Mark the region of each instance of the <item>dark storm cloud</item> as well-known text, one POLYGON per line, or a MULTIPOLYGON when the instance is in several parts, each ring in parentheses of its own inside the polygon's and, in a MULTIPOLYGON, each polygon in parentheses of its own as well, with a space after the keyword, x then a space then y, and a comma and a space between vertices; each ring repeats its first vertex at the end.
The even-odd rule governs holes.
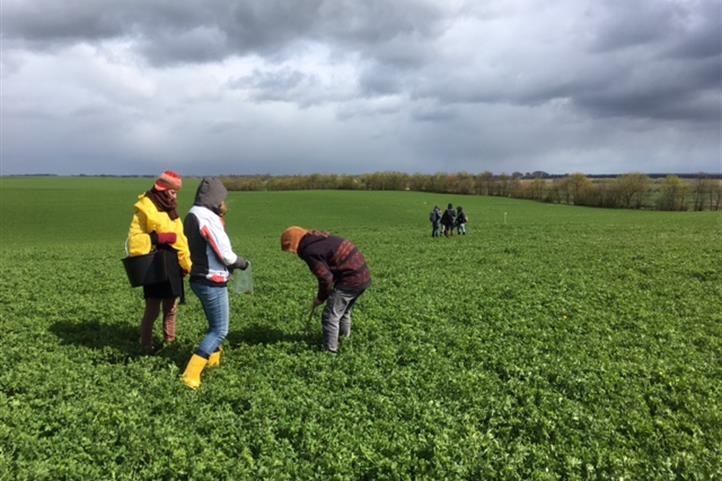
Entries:
POLYGON ((705 61, 675 62, 659 62, 655 68, 639 69, 630 69, 625 76, 609 77, 604 85, 577 91, 572 97, 578 106, 596 115, 604 115, 653 118, 668 120, 677 119, 691 121, 713 122, 719 121, 722 107, 722 98, 720 94, 720 63, 713 58, 705 61))
POLYGON ((587 14, 590 18, 591 23, 596 24, 596 29, 592 32, 593 40, 591 46, 594 50, 606 51, 632 47, 652 43, 656 41, 662 41, 670 36, 677 36, 681 28, 687 12, 680 4, 669 2, 644 1, 640 2, 623 0, 609 0, 598 3, 588 10, 587 14))
MULTIPOLYGON (((310 0, 295 2, 256 0, 243 2, 209 1, 64 1, 45 0, 29 2, 6 2, 3 14, 6 39, 47 46, 115 39, 133 40, 139 52, 154 64, 213 62, 235 55, 256 54, 279 61, 292 53, 299 42, 320 42, 339 52, 357 52, 365 63, 360 66, 359 95, 376 96, 405 93, 412 97, 433 98, 441 102, 515 103, 521 105, 537 105, 559 98, 569 98, 592 113, 629 115, 689 118, 694 115, 693 108, 680 108, 680 99, 696 99, 701 89, 719 88, 720 74, 710 75, 709 71, 721 66, 722 14, 719 0, 686 3, 652 0, 631 2, 623 0, 595 3, 583 10, 577 21, 588 33, 568 41, 580 43, 578 51, 564 63, 548 65, 545 58, 533 57, 499 72, 500 79, 489 83, 472 58, 468 65, 450 64, 435 48, 435 41, 452 26, 458 12, 421 1, 350 1, 310 0), (526 80, 519 83, 503 78, 514 70, 523 72, 526 80), (680 79, 680 61, 689 61, 689 68, 682 66, 686 79, 680 79), (558 76, 545 75, 547 68, 557 69, 558 76), (671 61, 669 71, 665 71, 664 59, 671 61)), ((292 99, 286 89, 299 85, 304 74, 282 75, 271 73, 251 80, 255 100, 292 99)), ((496 43, 480 46, 480 53, 498 48, 496 43)), ((489 18, 477 19, 482 30, 489 18)), ((300 103, 307 106, 311 101, 304 95, 300 103)), ((709 109, 702 109, 701 116, 708 119, 709 109)), ((316 95, 313 102, 323 101, 316 95)))
POLYGON ((198 26, 187 30, 161 30, 157 32, 152 40, 144 39, 141 43, 141 51, 148 59, 159 64, 172 63, 176 60, 191 63, 200 63, 225 57, 229 50, 227 34, 214 26, 198 26))
POLYGON ((6 36, 10 39, 26 42, 32 46, 51 48, 79 42, 100 42, 108 40, 126 39, 134 41, 151 62, 161 64, 181 62, 202 62, 219 60, 231 55, 278 48, 294 38, 307 27, 316 2, 306 2, 310 11, 298 5, 294 10, 283 6, 283 2, 250 2, 242 3, 215 1, 156 1, 134 0, 119 2, 108 0, 86 0, 57 2, 52 0, 42 0, 31 2, 8 2, 4 7, 4 24, 6 36), (201 47, 191 47, 194 41, 200 41, 201 47))
MULTIPOLYGON (((350 1, 310 0, 291 2, 276 0, 255 0, 243 2, 229 2, 216 0, 174 1, 131 0, 127 1, 72 0, 61 2, 50 0, 39 0, 31 2, 7 1, 3 6, 3 27, 7 38, 28 43, 32 46, 50 48, 76 42, 94 42, 123 38, 135 40, 151 62, 161 64, 181 62, 199 62, 220 60, 231 55, 245 55, 250 53, 275 54, 299 40, 337 43, 360 50, 394 40, 400 35, 416 33, 423 36, 430 34, 434 29, 439 17, 437 9, 425 3, 408 0, 389 3, 382 0, 360 2, 350 1), (194 41, 201 42, 201 47, 191 47, 194 41)), ((385 54, 404 63, 415 57, 415 53, 396 49, 385 54)))
MULTIPOLYGON (((486 75, 479 75, 473 58, 467 68, 457 68, 441 63, 410 74, 381 68, 375 68, 374 83, 367 81, 367 85, 384 85, 383 79, 387 74, 398 85, 410 86, 410 93, 417 98, 433 98, 442 103, 471 103, 534 106, 565 99, 588 114, 601 117, 616 116, 688 121, 718 122, 720 118, 722 75, 722 13, 719 2, 712 2, 717 8, 706 7, 702 13, 683 10, 679 4, 615 2, 599 23, 591 40, 586 43, 583 35, 568 41, 579 43, 578 48, 548 56, 517 59, 510 55, 507 65, 486 75)), ((589 13, 589 21, 594 22, 595 16, 589 13)), ((597 10, 608 4, 600 3, 597 10)))
POLYGON ((666 54, 678 58, 710 58, 719 57, 722 50, 722 2, 717 1, 702 2, 695 14, 688 15, 688 22, 692 24, 685 29, 682 35, 676 37, 666 54))
POLYGON ((704 57, 712 55, 719 55, 722 48, 722 4, 717 0, 711 0, 695 2, 669 2, 659 1, 631 2, 624 0, 616 0, 598 3, 587 12, 591 21, 596 27, 592 33, 593 39, 591 46, 593 50, 606 51, 649 45, 667 46, 670 52, 686 57, 704 57))
MULTIPOLYGON (((577 105, 596 115, 614 115, 697 121, 719 121, 722 104, 722 5, 718 0, 689 3, 661 2, 629 2, 617 0, 598 5, 605 8, 605 18, 600 25, 592 47, 603 51, 637 48, 625 55, 618 68, 609 68, 604 72, 605 80, 603 85, 596 81, 596 86, 581 81, 570 93, 577 105)), ((609 56, 610 61, 619 61, 619 57, 609 56)))
POLYGON ((716 166, 720 155, 719 125, 722 106, 722 2, 718 0, 512 0, 459 1, 427 0, 245 0, 1 0, 3 103, 4 162, 20 172, 36 158, 78 159, 78 171, 91 171, 93 155, 131 166, 133 159, 187 159, 188 164, 202 159, 219 172, 237 172, 237 153, 244 152, 245 167, 282 174, 290 168, 357 172, 385 168, 384 159, 395 159, 407 170, 555 170, 556 158, 595 162, 596 171, 609 170, 596 164, 606 155, 620 164, 639 155, 671 165, 686 151, 701 166, 716 166), (101 126, 96 143, 88 140, 87 132, 101 126), (338 167, 338 152, 347 152, 348 165, 338 167), (628 133, 643 124, 643 136, 628 133), (520 163, 512 169, 502 168, 505 162, 520 163), (479 165, 479 158, 501 165, 479 165), (278 131, 290 137, 278 143, 278 131), (248 137, 256 140, 249 150, 248 137))
POLYGON ((307 91, 313 91, 319 87, 319 80, 314 76, 295 70, 286 68, 276 71, 266 71, 256 70, 250 75, 235 79, 227 83, 230 89, 242 89, 250 92, 250 97, 256 101, 273 101, 294 102, 305 106, 313 104, 320 100, 307 95, 307 91))

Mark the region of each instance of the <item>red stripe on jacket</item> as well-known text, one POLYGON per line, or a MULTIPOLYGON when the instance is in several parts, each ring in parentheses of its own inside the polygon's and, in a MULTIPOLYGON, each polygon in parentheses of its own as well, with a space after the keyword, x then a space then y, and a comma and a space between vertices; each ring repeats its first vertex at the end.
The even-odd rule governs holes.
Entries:
POLYGON ((222 262, 225 264, 224 258, 218 245, 208 226, 203 226, 201 229, 201 234, 207 241, 218 258, 222 262))
POLYGON ((363 256, 354 244, 349 241, 336 236, 312 232, 303 237, 299 246, 299 255, 308 265, 311 271, 319 280, 318 299, 324 301, 335 287, 344 290, 353 290, 364 289, 370 285, 371 277, 369 269, 363 256))

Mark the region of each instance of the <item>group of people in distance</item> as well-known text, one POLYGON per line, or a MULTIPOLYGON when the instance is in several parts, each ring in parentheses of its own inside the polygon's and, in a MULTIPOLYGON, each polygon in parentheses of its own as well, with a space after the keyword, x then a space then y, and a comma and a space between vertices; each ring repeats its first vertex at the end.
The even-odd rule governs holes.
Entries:
MULTIPOLYGON (((152 188, 138 197, 128 234, 128 256, 138 256, 161 250, 171 254, 178 262, 169 269, 168 280, 156 284, 144 285, 145 310, 140 324, 140 348, 147 353, 153 352, 153 325, 162 308, 164 343, 169 344, 176 340, 176 321, 178 304, 184 302, 184 277, 188 275, 191 289, 200 300, 208 325, 207 333, 190 359, 181 377, 182 383, 195 390, 201 385, 201 374, 205 368, 220 365, 223 342, 229 330, 230 313, 227 284, 234 269, 246 270, 251 262, 235 253, 225 228, 227 190, 220 180, 214 177, 203 178, 197 188, 194 204, 182 222, 177 211, 177 195, 182 186, 182 177, 173 171, 166 171, 156 179, 152 188)), ((356 301, 371 284, 371 275, 363 255, 352 242, 328 233, 291 226, 281 234, 281 250, 298 255, 318 279, 318 290, 311 306, 311 313, 319 305, 326 303, 321 318, 324 350, 336 354, 340 337, 350 337, 352 311, 356 301)))
POLYGON ((466 225, 468 222, 468 217, 464 211, 462 206, 458 206, 455 210, 451 202, 449 203, 446 210, 442 213, 439 207, 435 206, 429 215, 429 219, 432 225, 432 238, 441 237, 443 227, 443 235, 446 237, 452 236, 455 229, 459 235, 466 235, 466 225))

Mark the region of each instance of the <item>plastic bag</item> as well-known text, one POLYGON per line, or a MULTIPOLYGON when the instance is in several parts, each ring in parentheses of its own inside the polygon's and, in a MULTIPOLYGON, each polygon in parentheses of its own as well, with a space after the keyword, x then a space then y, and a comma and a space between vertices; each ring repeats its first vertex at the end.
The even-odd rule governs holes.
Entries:
POLYGON ((244 270, 236 269, 233 273, 231 281, 231 291, 237 294, 246 293, 253 293, 253 282, 252 267, 249 261, 248 267, 244 270))

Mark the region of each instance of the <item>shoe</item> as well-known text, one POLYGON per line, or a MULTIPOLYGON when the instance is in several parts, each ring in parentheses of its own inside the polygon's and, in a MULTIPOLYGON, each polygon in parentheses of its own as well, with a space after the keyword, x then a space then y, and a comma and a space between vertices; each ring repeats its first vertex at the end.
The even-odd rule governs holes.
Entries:
POLYGON ((184 372, 181 377, 181 381, 190 388, 195 390, 201 385, 201 374, 208 362, 208 360, 196 354, 194 354, 191 358, 184 372))
POLYGON ((208 368, 216 367, 220 365, 221 356, 223 352, 223 348, 220 348, 219 350, 211 354, 211 355, 208 360, 208 362, 206 366, 208 368))

